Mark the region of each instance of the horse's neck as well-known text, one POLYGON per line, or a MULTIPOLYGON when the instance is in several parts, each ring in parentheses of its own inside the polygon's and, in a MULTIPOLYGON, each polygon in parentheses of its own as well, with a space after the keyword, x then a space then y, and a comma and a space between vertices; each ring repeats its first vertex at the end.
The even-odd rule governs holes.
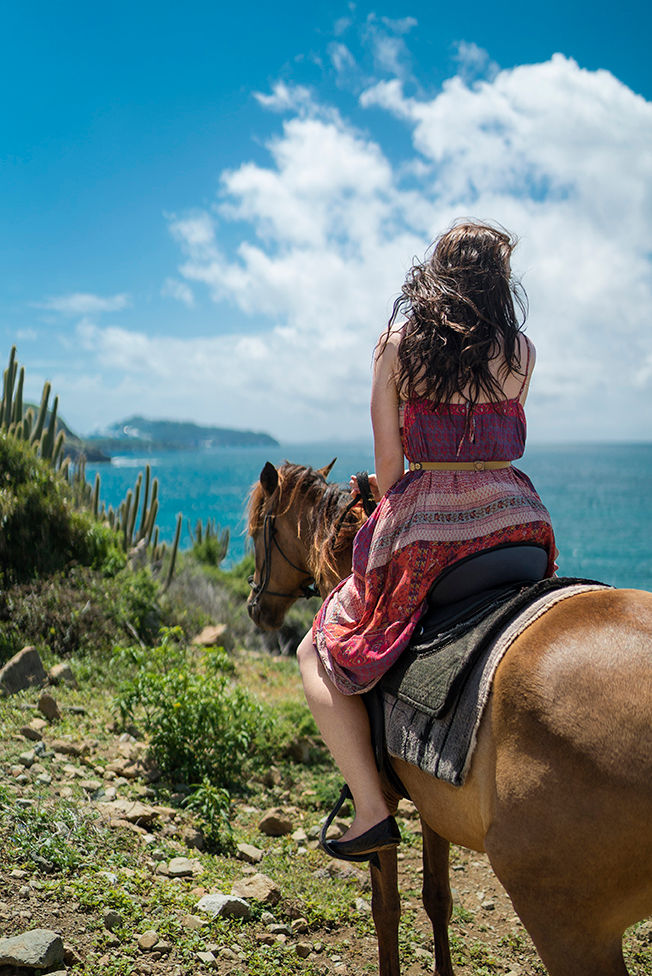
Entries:
POLYGON ((321 517, 319 507, 313 512, 303 514, 300 530, 301 537, 306 540, 314 540, 314 546, 306 541, 306 561, 322 597, 326 597, 341 580, 350 574, 354 533, 350 522, 340 523, 348 501, 348 496, 343 496, 340 504, 327 520, 321 517))

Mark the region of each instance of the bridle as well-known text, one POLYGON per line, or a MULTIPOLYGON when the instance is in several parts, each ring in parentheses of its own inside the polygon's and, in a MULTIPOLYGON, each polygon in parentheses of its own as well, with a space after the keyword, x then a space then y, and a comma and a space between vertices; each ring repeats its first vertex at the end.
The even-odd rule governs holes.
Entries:
POLYGON ((278 542, 275 523, 276 515, 271 513, 265 515, 263 525, 263 565, 261 573, 261 581, 258 585, 252 575, 247 579, 254 595, 249 607, 256 608, 264 594, 287 599, 309 598, 320 595, 312 574, 292 561, 283 550, 278 542), (274 546, 280 554, 293 569, 306 576, 306 580, 299 585, 298 592, 282 592, 269 590, 268 587, 271 574, 271 557, 274 546))
MULTIPOLYGON (((260 584, 256 583, 253 575, 247 578, 254 597, 249 604, 250 609, 257 609, 263 595, 293 600, 320 596, 313 574, 293 562, 282 549, 277 538, 274 513, 269 513, 264 516, 263 527, 263 564, 260 584), (305 581, 299 584, 298 591, 292 592, 273 591, 268 589, 271 572, 271 557, 274 546, 291 567, 306 577, 305 581)), ((351 510, 361 501, 368 517, 377 503, 371 498, 366 472, 357 474, 361 481, 363 473, 366 480, 366 491, 355 495, 339 515, 331 535, 331 542, 337 537, 344 521, 351 510)))

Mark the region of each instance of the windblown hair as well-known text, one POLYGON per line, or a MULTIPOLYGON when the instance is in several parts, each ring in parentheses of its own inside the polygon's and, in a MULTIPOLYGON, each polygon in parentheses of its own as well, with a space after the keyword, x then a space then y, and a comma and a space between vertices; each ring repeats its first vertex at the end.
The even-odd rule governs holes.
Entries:
POLYGON ((337 561, 347 549, 352 546, 353 538, 365 519, 359 506, 346 511, 350 498, 348 491, 336 484, 327 483, 323 475, 312 468, 286 462, 278 468, 278 486, 271 496, 267 496, 259 480, 252 488, 248 504, 248 534, 252 537, 262 529, 265 516, 269 512, 278 518, 284 516, 296 505, 297 511, 297 534, 306 546, 308 568, 317 584, 329 577, 338 578, 337 561))
POLYGON ((527 311, 527 298, 521 286, 512 277, 509 261, 517 240, 503 229, 482 223, 463 222, 455 225, 433 244, 422 263, 415 263, 408 274, 399 297, 394 304, 387 330, 379 346, 379 353, 383 351, 399 318, 405 319, 398 347, 397 387, 402 398, 427 397, 437 402, 448 402, 457 395, 463 395, 471 407, 481 399, 502 400, 501 381, 520 368, 518 335, 522 330, 527 311), (490 372, 489 363, 500 356, 505 362, 498 379, 490 372))

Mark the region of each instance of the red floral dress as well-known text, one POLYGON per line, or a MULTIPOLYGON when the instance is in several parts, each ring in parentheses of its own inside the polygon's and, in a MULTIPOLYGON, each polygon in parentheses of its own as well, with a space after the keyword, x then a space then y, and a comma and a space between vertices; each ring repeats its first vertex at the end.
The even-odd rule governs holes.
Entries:
MULTIPOLYGON (((501 543, 529 542, 545 546, 549 554, 548 575, 553 575, 556 549, 550 516, 527 476, 513 466, 495 470, 421 470, 405 473, 384 495, 375 511, 359 531, 354 541, 352 574, 331 593, 316 616, 313 626, 313 640, 333 684, 346 695, 369 690, 397 659, 408 643, 425 607, 427 593, 442 570, 461 558, 501 543)), ((401 404, 401 431, 404 453, 409 461, 438 461, 513 460, 522 456, 525 447, 526 427, 524 409, 518 398, 476 405, 467 424, 467 404, 435 404, 427 399, 413 399, 401 404)))

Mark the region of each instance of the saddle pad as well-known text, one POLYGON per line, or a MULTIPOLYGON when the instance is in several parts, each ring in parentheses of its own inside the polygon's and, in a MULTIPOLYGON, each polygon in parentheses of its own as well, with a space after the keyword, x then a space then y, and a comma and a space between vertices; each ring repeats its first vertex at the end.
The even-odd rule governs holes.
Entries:
POLYGON ((485 648, 517 615, 544 594, 567 589, 579 583, 594 585, 596 581, 551 577, 532 584, 512 584, 487 601, 483 601, 471 612, 452 626, 441 629, 428 627, 427 615, 423 618, 426 622, 424 631, 413 639, 410 645, 380 682, 382 691, 391 695, 431 717, 440 718, 446 713, 470 670, 485 648))
POLYGON ((608 588, 605 584, 589 582, 573 582, 566 580, 563 588, 552 589, 540 595, 503 629, 484 644, 481 652, 452 696, 445 714, 436 718, 430 709, 426 711, 395 693, 383 682, 382 689, 386 747, 390 755, 417 766, 427 773, 456 786, 463 784, 469 769, 475 745, 478 729, 491 689, 494 675, 500 661, 515 639, 532 623, 559 602, 581 593, 608 588))

